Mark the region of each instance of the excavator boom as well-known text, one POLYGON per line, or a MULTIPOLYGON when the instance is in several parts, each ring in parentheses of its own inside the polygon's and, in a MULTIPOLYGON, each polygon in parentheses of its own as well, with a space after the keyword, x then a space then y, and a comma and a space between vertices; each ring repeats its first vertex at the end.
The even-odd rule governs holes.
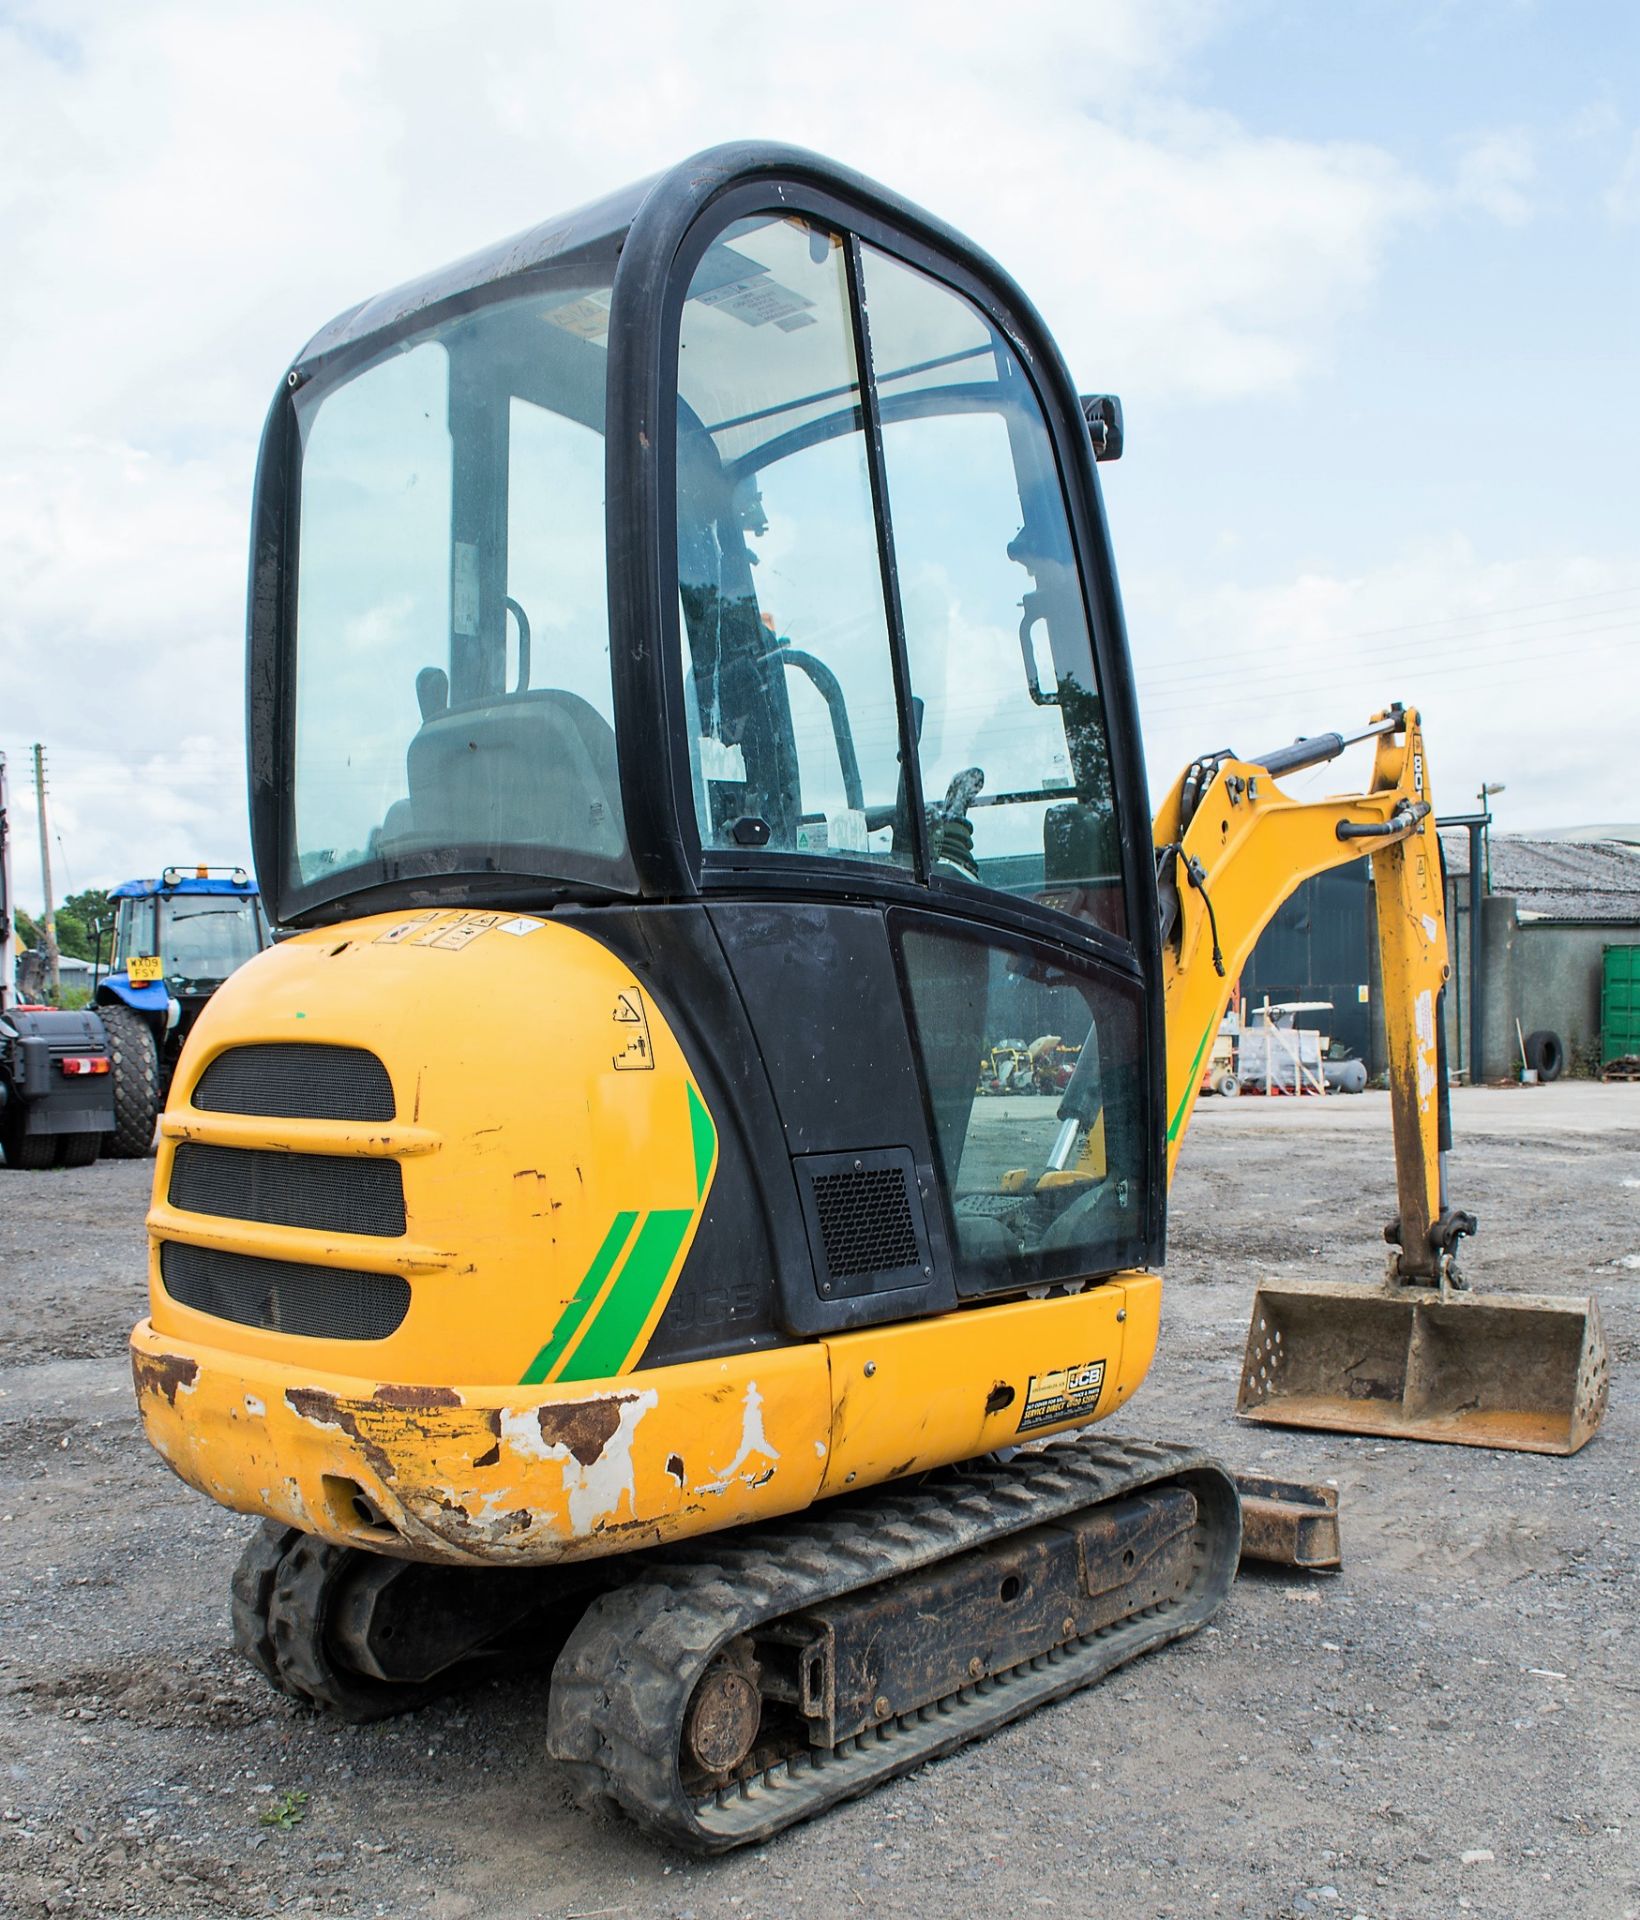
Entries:
POLYGON ((1194 761, 1168 795, 1155 820, 1167 1025, 1168 1170, 1170 1181, 1201 1084, 1203 1058, 1258 938, 1283 902, 1306 878, 1365 856, 1372 860, 1399 1210, 1385 1232, 1392 1249, 1381 1289, 1336 1282, 1264 1284, 1255 1295, 1237 1410, 1264 1422, 1536 1451, 1571 1453, 1592 1437, 1604 1412, 1609 1364, 1594 1300, 1537 1296, 1477 1298, 1464 1291, 1455 1253, 1477 1222, 1449 1201, 1446 1174, 1451 1132, 1441 1001, 1450 970, 1441 861, 1420 715, 1394 705, 1355 739, 1377 739, 1371 782, 1364 792, 1300 801, 1281 791, 1275 776, 1326 762, 1352 743, 1333 732, 1251 761, 1221 753, 1194 761))

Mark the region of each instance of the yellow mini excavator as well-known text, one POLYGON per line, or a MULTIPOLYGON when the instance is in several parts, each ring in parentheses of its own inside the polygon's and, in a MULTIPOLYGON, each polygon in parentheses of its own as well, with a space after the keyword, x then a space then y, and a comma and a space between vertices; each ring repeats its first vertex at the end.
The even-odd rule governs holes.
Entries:
POLYGON ((1458 1295, 1451 1254, 1470 1222, 1443 1195, 1438 998, 1447 967, 1438 856, 1417 715, 1383 715, 1371 790, 1329 803, 1289 800, 1275 778, 1343 747, 1330 735, 1254 762, 1217 754, 1192 766, 1150 827, 1130 665, 1095 465, 1122 448, 1116 401, 1079 397, 1041 320, 1008 276, 954 232, 856 175, 789 148, 725 147, 343 314, 291 366, 266 421, 255 498, 249 622, 250 789, 257 876, 285 940, 232 976, 202 1015, 169 1094, 150 1216, 152 1313, 132 1335, 136 1391, 151 1441, 191 1485, 264 1522, 234 1576, 235 1638, 276 1687, 354 1718, 407 1708, 459 1667, 555 1654, 546 1737, 584 1796, 700 1852, 756 1840, 1074 1690, 1208 1619, 1234 1576, 1241 1526, 1232 1478, 1194 1448, 1069 1435, 1125 1408, 1157 1344, 1168 1176, 1231 980, 1260 928, 1304 874, 1367 852, 1377 868, 1402 1208, 1391 1281, 1354 1299, 1262 1298, 1243 1396, 1255 1414, 1460 1437, 1519 1418, 1511 1352, 1532 1343, 1544 1400, 1575 1346, 1581 1417, 1534 1405, 1515 1443, 1572 1446, 1599 1418, 1600 1338, 1585 1303, 1541 1303, 1510 1320, 1458 1295), (1059 1035, 1075 1067, 1057 1093, 976 1098, 976 1064, 1007 1035, 1059 1035), (1443 1356, 1480 1346, 1492 1369, 1454 1399, 1443 1356))

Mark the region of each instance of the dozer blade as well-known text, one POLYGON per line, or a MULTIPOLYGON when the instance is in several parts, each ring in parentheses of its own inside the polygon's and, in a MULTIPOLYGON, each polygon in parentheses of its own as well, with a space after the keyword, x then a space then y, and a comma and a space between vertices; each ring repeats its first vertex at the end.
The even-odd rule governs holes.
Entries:
POLYGON ((1594 1435, 1605 1412, 1610 1367, 1597 1307, 1592 1298, 1417 1293, 1402 1284, 1373 1290, 1343 1281, 1260 1285, 1255 1296, 1237 1403, 1238 1414, 1260 1423, 1551 1454, 1573 1454, 1594 1435))

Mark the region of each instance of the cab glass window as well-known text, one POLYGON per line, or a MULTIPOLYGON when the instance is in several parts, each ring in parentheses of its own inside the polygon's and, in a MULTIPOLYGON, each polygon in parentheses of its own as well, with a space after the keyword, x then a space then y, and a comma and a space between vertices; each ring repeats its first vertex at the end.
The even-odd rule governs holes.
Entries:
POLYGON ((185 988, 215 986, 257 954, 261 944, 257 900, 243 895, 205 893, 172 896, 161 902, 161 950, 164 978, 185 988))
POLYGON ((911 865, 909 818, 900 780, 898 712, 865 440, 844 248, 840 237, 796 218, 769 216, 738 221, 712 242, 693 273, 683 311, 678 350, 678 542, 687 734, 702 846, 911 865))
POLYGON ((612 707, 604 543, 604 418, 609 290, 574 279, 443 321, 342 380, 297 392, 301 455, 293 802, 296 881, 333 890, 438 872, 518 874, 623 891, 636 890, 622 818, 612 707))
POLYGON ((110 963, 111 970, 121 969, 134 957, 152 956, 156 951, 155 899, 126 897, 119 902, 113 947, 110 963))
POLYGON ((969 928, 959 931, 896 914, 897 945, 952 1230, 960 1291, 969 1296, 1104 1275, 1143 1263, 1145 1256, 1146 1093, 1137 989, 1104 970, 1080 967, 1061 953, 969 928))
POLYGON ((1104 713, 1057 464, 1035 394, 1011 349, 977 308, 957 293, 870 247, 863 247, 863 289, 883 428, 887 489, 914 698, 920 705, 919 759, 934 852, 946 874, 965 874, 993 887, 1042 899, 1112 932, 1125 932, 1120 856, 1104 713))

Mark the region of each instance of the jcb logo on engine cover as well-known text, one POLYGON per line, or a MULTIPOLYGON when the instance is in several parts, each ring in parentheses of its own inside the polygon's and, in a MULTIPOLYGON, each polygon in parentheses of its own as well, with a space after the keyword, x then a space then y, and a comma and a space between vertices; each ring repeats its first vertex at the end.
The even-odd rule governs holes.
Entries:
POLYGON ((1106 1361, 1101 1359, 1068 1366, 1031 1376, 1017 1430, 1022 1432, 1079 1418, 1091 1418, 1098 1403, 1106 1371, 1106 1361))

